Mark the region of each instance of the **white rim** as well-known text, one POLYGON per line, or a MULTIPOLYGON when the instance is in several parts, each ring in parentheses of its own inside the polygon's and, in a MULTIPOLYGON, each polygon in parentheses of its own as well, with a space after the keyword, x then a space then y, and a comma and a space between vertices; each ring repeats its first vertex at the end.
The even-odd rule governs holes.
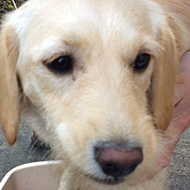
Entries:
POLYGON ((55 161, 46 161, 34 162, 21 165, 16 167, 12 169, 5 175, 0 183, 0 190, 2 189, 9 178, 13 173, 20 170, 29 168, 39 166, 56 164, 56 165, 61 163, 61 161, 57 161, 59 160, 55 161))

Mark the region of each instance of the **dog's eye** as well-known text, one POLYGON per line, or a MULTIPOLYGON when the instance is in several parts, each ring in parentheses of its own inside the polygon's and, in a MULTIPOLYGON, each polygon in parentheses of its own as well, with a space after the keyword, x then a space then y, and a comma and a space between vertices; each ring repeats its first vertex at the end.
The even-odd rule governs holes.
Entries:
POLYGON ((68 72, 72 71, 73 67, 73 61, 71 57, 69 56, 62 56, 60 57, 59 57, 52 61, 51 63, 47 64, 47 67, 51 70, 56 73, 68 73, 68 72))
POLYGON ((144 54, 141 54, 137 56, 133 66, 135 72, 136 71, 140 71, 138 72, 145 70, 147 68, 150 61, 150 55, 146 53, 142 53, 144 54))

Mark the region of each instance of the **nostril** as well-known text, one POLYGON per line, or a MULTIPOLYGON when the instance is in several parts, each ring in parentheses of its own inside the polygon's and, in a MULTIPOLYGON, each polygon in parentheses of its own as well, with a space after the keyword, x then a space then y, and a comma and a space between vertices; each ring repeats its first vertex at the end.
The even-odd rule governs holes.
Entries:
POLYGON ((143 157, 142 150, 139 148, 134 148, 129 151, 125 151, 125 152, 118 150, 114 148, 103 148, 96 151, 96 160, 99 164, 101 168, 104 173, 110 176, 116 177, 120 177, 128 175, 134 171, 139 164, 143 161, 143 157))

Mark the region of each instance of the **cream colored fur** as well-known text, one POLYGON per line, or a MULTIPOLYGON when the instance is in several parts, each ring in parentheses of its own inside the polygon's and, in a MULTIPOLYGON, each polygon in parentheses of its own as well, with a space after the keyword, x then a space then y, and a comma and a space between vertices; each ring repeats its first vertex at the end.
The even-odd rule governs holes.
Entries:
POLYGON ((156 159, 164 147, 162 140, 162 134, 170 122, 173 110, 173 102, 177 78, 178 64, 182 56, 190 47, 190 2, 183 0, 80 0, 29 0, 24 6, 8 15, 3 23, 0 38, 0 120, 7 140, 10 145, 14 144, 17 136, 21 110, 23 117, 29 116, 32 124, 38 127, 38 133, 51 144, 59 159, 63 159, 63 180, 66 190, 95 190, 121 190, 165 190, 164 183, 166 176, 165 170, 160 173, 153 179, 147 182, 131 187, 156 166, 156 159), (107 186, 92 180, 87 176, 92 176, 104 180, 108 177, 103 173, 94 159, 93 148, 97 142, 112 141, 118 143, 128 141, 132 147, 140 146, 143 150, 143 161, 132 174, 126 177, 125 181, 119 185, 107 186), (62 74, 56 74, 48 69, 46 63, 64 55, 71 55, 74 61, 74 67, 72 73, 62 74), (151 60, 147 69, 141 73, 135 73, 132 66, 137 55, 143 53, 151 54, 151 60))
POLYGON ((61 179, 59 190, 65 190, 69 189, 76 190, 80 189, 81 190, 129 190, 168 190, 167 186, 165 185, 165 181, 167 178, 167 169, 169 168, 165 168, 155 176, 155 177, 148 181, 140 183, 137 185, 132 186, 128 186, 125 184, 121 184, 112 186, 108 185, 101 185, 96 182, 93 181, 88 179, 88 178, 83 176, 75 171, 71 172, 67 170, 66 171, 65 170, 61 179))

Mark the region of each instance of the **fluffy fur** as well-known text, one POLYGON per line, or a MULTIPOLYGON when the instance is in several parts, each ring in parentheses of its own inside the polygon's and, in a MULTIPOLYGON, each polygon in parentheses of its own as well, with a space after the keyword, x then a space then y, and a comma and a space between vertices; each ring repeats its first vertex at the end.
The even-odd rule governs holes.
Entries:
POLYGON ((11 146, 16 140, 20 118, 20 114, 30 117, 32 124, 38 126, 38 133, 51 144, 58 157, 63 159, 63 165, 64 171, 62 179, 62 189, 72 190, 76 189, 85 190, 90 189, 103 190, 128 190, 165 189, 164 182, 166 175, 165 169, 150 181, 131 186, 136 183, 154 167, 159 153, 163 147, 162 140, 162 134, 170 122, 173 111, 173 102, 177 78, 178 64, 182 56, 190 47, 190 2, 183 0, 76 0, 30 0, 19 9, 8 15, 3 23, 0 38, 0 119, 7 141, 11 146), (94 146, 99 142, 109 141, 117 143, 128 142, 131 147, 141 146, 143 150, 143 161, 132 174, 126 176, 124 182, 117 185, 107 185, 94 181, 91 177, 107 181, 108 177, 101 170, 94 158, 94 146), (65 74, 58 74, 49 70, 46 64, 63 55, 71 55, 74 61, 73 72, 65 74), (133 65, 137 55, 143 53, 151 54, 151 60, 146 70, 139 73, 133 71, 133 65))

